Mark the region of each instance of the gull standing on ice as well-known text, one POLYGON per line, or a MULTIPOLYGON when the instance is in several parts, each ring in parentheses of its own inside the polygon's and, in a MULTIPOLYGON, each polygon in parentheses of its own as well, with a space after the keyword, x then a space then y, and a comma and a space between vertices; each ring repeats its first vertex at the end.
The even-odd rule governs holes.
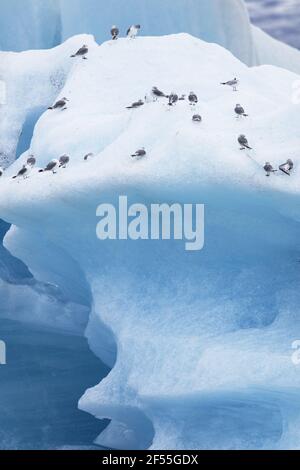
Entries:
POLYGON ((67 107, 66 105, 69 100, 65 97, 63 97, 63 98, 57 101, 53 106, 48 108, 48 110, 52 110, 59 109, 63 110, 67 109, 67 107))
POLYGON ((248 141, 245 135, 241 135, 238 137, 238 141, 241 146, 241 150, 245 150, 246 148, 250 150, 252 150, 252 149, 249 145, 248 141))
POLYGON ((22 177, 25 179, 26 179, 34 166, 36 162, 35 158, 32 156, 30 156, 27 161, 27 164, 22 167, 14 177, 13 175, 13 179, 15 179, 18 177, 24 176, 22 177))
POLYGON ((172 106, 178 102, 178 98, 179 99, 177 94, 173 93, 171 93, 169 97, 169 101, 168 105, 171 106, 172 106))
POLYGON ((266 162, 265 166, 264 167, 265 172, 266 170, 266 176, 268 177, 272 174, 270 173, 274 173, 278 170, 274 170, 273 166, 269 163, 271 162, 266 162))
POLYGON ((139 31, 141 27, 138 23, 137 25, 132 25, 127 31, 127 37, 131 39, 135 39, 138 34, 139 31))
POLYGON ((127 107, 127 109, 135 109, 140 107, 144 105, 144 102, 142 100, 138 100, 140 101, 135 102, 130 106, 127 107))
POLYGON ((192 118, 193 122, 202 122, 202 117, 198 114, 194 114, 192 118))
POLYGON ((286 174, 286 175, 290 176, 290 172, 293 170, 294 166, 294 164, 292 160, 290 159, 288 159, 287 162, 279 166, 279 170, 286 174))
POLYGON ((237 87, 239 83, 238 79, 237 78, 233 78, 235 79, 225 82, 221 83, 221 85, 229 86, 232 87, 233 91, 237 91, 237 87))
POLYGON ((195 106, 198 102, 198 98, 196 94, 194 92, 190 92, 188 99, 189 99, 190 105, 191 105, 195 106))
POLYGON ((66 155, 61 156, 59 159, 59 167, 62 168, 66 168, 66 167, 70 160, 70 157, 69 156, 65 154, 66 155))
POLYGON ((242 117, 240 116, 248 117, 248 114, 246 114, 244 108, 239 104, 237 104, 235 108, 235 112, 237 116, 237 118, 242 117))
POLYGON ((86 60, 87 59, 86 54, 87 54, 89 50, 87 45, 83 45, 75 54, 71 55, 71 58, 77 57, 81 57, 86 60))
POLYGON ((153 96, 156 101, 157 99, 158 98, 162 97, 164 98, 168 98, 168 96, 160 90, 156 87, 156 86, 152 88, 152 96, 153 96))
POLYGON ((113 25, 111 29, 111 32, 112 40, 116 40, 118 39, 119 31, 118 27, 115 25, 113 25))
POLYGON ((44 169, 39 170, 39 172, 43 172, 52 171, 53 174, 57 172, 55 171, 59 165, 59 160, 55 159, 53 159, 48 163, 44 169))
POLYGON ((133 154, 130 156, 134 158, 135 157, 141 158, 145 156, 146 156, 146 152, 144 147, 142 147, 142 148, 136 151, 135 154, 133 154))
POLYGON ((93 157, 95 155, 93 153, 89 153, 84 156, 84 161, 88 161, 88 159, 93 157))

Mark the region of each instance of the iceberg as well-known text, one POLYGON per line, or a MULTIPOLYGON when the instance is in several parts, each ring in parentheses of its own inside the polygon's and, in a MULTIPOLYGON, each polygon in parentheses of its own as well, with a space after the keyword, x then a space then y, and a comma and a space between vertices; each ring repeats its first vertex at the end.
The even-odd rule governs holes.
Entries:
MULTIPOLYGON (((37 122, 27 150, 6 171, 0 182, 0 217, 12 226, 3 239, 6 249, 26 264, 38 283, 56 285, 74 304, 91 306, 85 335, 93 352, 113 369, 100 383, 88 389, 80 399, 78 407, 99 419, 106 418, 111 422, 95 441, 99 445, 124 449, 299 449, 300 373, 292 358, 294 341, 300 338, 299 245, 299 106, 292 102, 291 93, 299 75, 275 66, 248 67, 221 46, 203 41, 187 34, 104 42, 100 47, 90 39, 88 60, 67 61, 71 50, 83 42, 82 36, 73 38, 52 51, 30 52, 10 56, 9 60, 33 70, 31 88, 39 90, 39 106, 51 103, 56 95, 69 97, 67 111, 43 112, 37 122), (180 240, 99 240, 96 235, 97 208, 102 202, 116 206, 121 195, 127 195, 130 204, 173 203, 197 203, 205 205, 205 244, 202 251, 186 252, 180 240), (201 124, 192 122, 192 109, 185 100, 170 108, 164 101, 148 102, 140 109, 128 111, 126 106, 147 94, 155 85, 169 93, 174 90, 180 95, 194 90, 200 100, 195 110, 204 118, 201 124), (43 167, 51 159, 65 153, 71 156, 70 165, 56 174, 33 171, 28 179, 17 181, 10 179, 31 152, 36 156, 38 167, 43 167), (290 157, 295 160, 295 170, 291 178, 279 173, 267 179, 262 167, 268 160, 276 167, 290 157), (66 64, 59 87, 50 86, 47 77, 66 64), (236 94, 219 83, 236 75, 241 81, 236 94), (236 139, 242 133, 246 134, 254 151, 241 152, 236 139), (250 116, 244 120, 236 120, 233 110, 238 100, 250 116), (148 156, 135 161, 129 155, 144 145, 148 156), (83 156, 94 152, 94 158, 84 162, 83 156), (43 70, 43 80, 33 74, 43 70)), ((28 89, 20 89, 12 123, 22 121, 24 103, 28 103, 28 89)), ((70 308, 63 321, 73 323, 79 312, 70 308)), ((47 318, 59 323, 59 318, 50 314, 47 318)))
POLYGON ((209 42, 217 43, 231 51, 234 55, 248 65, 272 64, 287 68, 300 74, 300 53, 295 49, 273 39, 269 36, 251 25, 245 0, 169 0, 129 0, 125 2, 121 0, 112 0, 108 2, 104 0, 22 0, 23 7, 18 18, 14 12, 18 10, 19 0, 12 0, 8 3, 4 0, 0 1, 1 7, 0 30, 0 49, 18 51, 28 49, 50 48, 77 34, 88 33, 94 35, 99 44, 109 39, 110 25, 117 24, 124 36, 129 25, 133 23, 141 23, 143 35, 162 35, 186 32, 209 42))

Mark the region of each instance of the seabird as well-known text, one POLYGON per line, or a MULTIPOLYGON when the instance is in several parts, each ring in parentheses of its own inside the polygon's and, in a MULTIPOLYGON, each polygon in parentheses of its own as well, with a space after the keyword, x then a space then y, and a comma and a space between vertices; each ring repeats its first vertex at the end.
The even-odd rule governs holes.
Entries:
POLYGON ((140 101, 135 102, 130 106, 127 107, 127 109, 135 109, 140 107, 144 105, 144 102, 142 100, 138 100, 140 101))
POLYGON ((127 31, 127 37, 131 38, 132 39, 136 38, 137 35, 141 27, 138 23, 137 25, 132 25, 127 31))
POLYGON ((60 109, 64 110, 67 109, 66 105, 69 100, 65 97, 63 97, 63 98, 57 101, 53 106, 48 108, 49 110, 60 109))
POLYGON ((118 27, 114 25, 113 25, 111 29, 111 32, 112 40, 116 40, 118 39, 119 31, 118 27))
POLYGON ((235 108, 235 112, 237 116, 237 118, 241 116, 248 117, 248 116, 245 112, 244 108, 239 104, 237 104, 235 108))
POLYGON ((221 85, 224 85, 229 86, 233 88, 233 91, 237 91, 237 87, 239 83, 239 80, 237 78, 233 78, 235 79, 225 82, 221 83, 221 85))
POLYGON ((267 161, 264 167, 265 172, 266 170, 266 176, 268 177, 272 174, 270 173, 274 173, 278 170, 274 170, 274 169, 270 163, 268 162, 267 161))
POLYGON ((137 157, 141 158, 145 156, 146 154, 145 148, 143 146, 142 148, 136 151, 135 154, 132 154, 131 157, 137 157))
POLYGON ((55 159, 54 159, 50 161, 44 169, 39 170, 39 172, 43 172, 52 171, 53 173, 53 174, 57 172, 55 171, 59 165, 59 160, 55 159))
POLYGON ((31 166, 32 167, 34 167, 36 163, 36 160, 34 156, 33 155, 29 155, 28 159, 27 160, 27 164, 31 166))
POLYGON ((195 106, 198 102, 198 98, 196 94, 194 92, 190 92, 188 99, 189 99, 190 105, 191 105, 195 106))
POLYGON ((18 177, 24 176, 23 177, 24 179, 27 178, 30 172, 34 166, 36 162, 36 159, 32 156, 30 156, 27 160, 27 164, 23 166, 15 176, 13 176, 13 179, 15 179, 18 177))
POLYGON ((86 60, 87 58, 85 57, 89 50, 87 45, 83 45, 74 55, 71 55, 72 58, 81 56, 82 58, 86 60))
POLYGON ((160 90, 159 90, 156 86, 152 88, 152 94, 155 99, 162 97, 167 98, 168 98, 168 96, 160 90))
POLYGON ((168 105, 171 106, 173 106, 178 100, 178 95, 174 93, 171 93, 169 97, 169 101, 168 105))
POLYGON ((59 159, 59 167, 62 168, 66 168, 66 167, 70 160, 70 157, 69 156, 65 154, 66 155, 61 156, 59 159))
POLYGON ((200 122, 202 121, 202 117, 198 114, 194 114, 196 115, 193 115, 192 120, 195 122, 200 122))
POLYGON ((241 135, 238 137, 238 141, 241 146, 241 150, 243 150, 247 148, 247 149, 252 150, 252 149, 249 145, 248 141, 245 135, 241 135))
POLYGON ((290 159, 288 159, 287 162, 279 166, 279 170, 288 175, 289 176, 290 176, 290 172, 293 170, 294 166, 294 164, 292 160, 290 159))
POLYGON ((95 155, 93 153, 89 153, 84 156, 84 160, 87 161, 88 159, 93 157, 95 155))

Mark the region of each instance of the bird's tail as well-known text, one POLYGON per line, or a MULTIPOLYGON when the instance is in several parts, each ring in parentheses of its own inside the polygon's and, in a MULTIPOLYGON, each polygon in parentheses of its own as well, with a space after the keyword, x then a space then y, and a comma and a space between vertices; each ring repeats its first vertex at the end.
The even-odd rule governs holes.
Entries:
POLYGON ((53 107, 48 107, 48 110, 53 110, 53 107))
POLYGON ((245 146, 247 149, 252 150, 252 148, 250 146, 246 145, 245 146))
POLYGON ((17 175, 16 175, 12 177, 12 179, 16 179, 17 177, 17 175))
POLYGON ((127 109, 133 109, 133 107, 131 106, 127 107, 125 108, 127 109))
POLYGON ((243 114, 244 117, 248 117, 248 114, 243 114))
POLYGON ((222 85, 226 85, 226 83, 224 82, 219 83, 222 85))
POLYGON ((44 172, 44 171, 45 170, 41 169, 40 168, 39 173, 44 172))
POLYGON ((69 56, 72 58, 76 57, 75 53, 74 55, 69 56))

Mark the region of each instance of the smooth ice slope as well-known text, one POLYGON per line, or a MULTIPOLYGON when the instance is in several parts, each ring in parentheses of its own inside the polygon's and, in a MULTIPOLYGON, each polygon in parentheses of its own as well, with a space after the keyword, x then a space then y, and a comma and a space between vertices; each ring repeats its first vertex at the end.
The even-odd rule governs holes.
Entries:
MULTIPOLYGON (((268 66, 249 69, 220 46, 209 44, 185 34, 171 36, 139 38, 134 41, 122 40, 93 48, 87 61, 77 60, 71 69, 60 95, 69 97, 68 111, 44 112, 36 125, 30 151, 36 155, 40 166, 63 153, 71 155, 71 165, 55 175, 34 171, 28 179, 18 183, 10 178, 20 166, 26 154, 8 170, 0 185, 0 217, 15 225, 5 237, 5 247, 26 263, 38 280, 55 283, 78 297, 90 289, 93 308, 86 334, 92 349, 108 364, 114 366, 110 374, 98 385, 86 391, 80 402, 80 408, 98 417, 112 418, 111 424, 97 440, 98 444, 121 448, 259 448, 299 448, 300 379, 299 368, 291 362, 292 342, 300 337, 299 246, 300 141, 299 132, 299 107, 291 102, 292 85, 299 77, 287 71, 268 66), (190 202, 206 204, 206 242, 202 252, 185 252, 182 241, 99 241, 96 237, 96 207, 103 202, 117 203, 119 195, 128 195, 130 202, 190 202), (148 103, 140 110, 128 111, 124 107, 147 94, 154 84, 167 92, 187 93, 192 90, 198 94, 199 104, 196 110, 204 117, 201 125, 192 123, 192 111, 185 101, 170 110, 164 102, 148 103), (268 160, 277 166, 289 157, 295 160, 295 171, 290 178, 280 174, 266 178, 261 166, 268 160), (255 150, 251 153, 239 151, 237 136, 244 132, 255 150), (237 75, 241 81, 239 92, 220 86, 220 82, 237 75), (233 110, 237 101, 245 106, 250 118, 237 122, 233 110), (130 154, 143 144, 147 150, 147 157, 139 162, 130 158, 130 154), (82 156, 93 151, 96 158, 84 163, 82 156), (81 290, 79 280, 85 279, 88 287, 81 290)), ((69 50, 60 49, 62 62, 69 50)), ((28 53, 28 61, 35 58, 35 53, 28 53)))

